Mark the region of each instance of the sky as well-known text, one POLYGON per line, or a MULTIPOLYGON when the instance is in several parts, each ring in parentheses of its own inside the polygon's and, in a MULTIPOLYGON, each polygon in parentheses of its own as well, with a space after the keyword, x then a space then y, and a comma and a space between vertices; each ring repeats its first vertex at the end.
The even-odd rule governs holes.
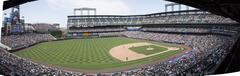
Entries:
MULTIPOLYGON (((61 27, 66 27, 67 25, 67 16, 72 15, 73 15, 73 9, 76 8, 81 8, 85 7, 92 8, 96 8, 97 10, 97 15, 133 15, 148 14, 153 13, 164 12, 165 10, 165 4, 172 3, 162 0, 37 0, 39 1, 35 1, 27 3, 20 5, 20 13, 21 17, 24 16, 25 22, 26 23, 59 23, 61 27)), ((6 13, 5 17, 9 17, 9 13, 11 10, 12 9, 9 9, 4 11, 4 13, 6 13)))

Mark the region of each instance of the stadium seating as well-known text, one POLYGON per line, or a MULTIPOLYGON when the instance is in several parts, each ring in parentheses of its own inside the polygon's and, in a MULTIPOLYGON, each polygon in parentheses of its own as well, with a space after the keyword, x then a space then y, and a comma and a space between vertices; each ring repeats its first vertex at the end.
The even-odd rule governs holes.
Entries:
POLYGON ((2 43, 12 48, 12 50, 17 49, 18 49, 22 48, 27 47, 34 44, 39 42, 44 41, 54 40, 55 38, 49 34, 42 34, 30 33, 26 33, 28 34, 17 35, 3 36, 1 42, 2 40, 2 43))
MULTIPOLYGON (((223 28, 214 27, 212 28, 197 28, 199 27, 192 28, 180 27, 182 28, 168 27, 158 27, 160 28, 146 27, 142 28, 142 30, 134 31, 127 31, 123 28, 101 28, 77 30, 69 30, 69 32, 93 32, 98 33, 99 37, 118 36, 124 36, 130 38, 143 39, 155 41, 160 42, 165 42, 178 44, 182 44, 188 46, 192 48, 189 52, 184 53, 184 54, 162 62, 140 68, 133 69, 119 72, 107 73, 99 73, 95 75, 97 75, 128 76, 133 76, 131 75, 140 76, 153 76, 157 75, 164 76, 186 75, 190 75, 197 76, 207 74, 209 69, 216 66, 214 65, 219 65, 229 52, 229 51, 236 41, 239 36, 239 28, 232 27, 226 26, 222 26, 223 28), (191 34, 186 35, 185 32, 204 33, 209 33, 211 34, 203 35, 191 34), (179 32, 179 34, 175 34, 163 33, 160 32, 156 33, 156 31, 173 32, 179 32), (226 36, 210 33, 215 33, 226 34, 230 36, 226 36)), ((156 24, 173 24, 180 23, 178 24, 187 23, 196 23, 200 24, 205 23, 221 23, 225 24, 230 23, 236 23, 235 21, 215 15, 178 15, 174 16, 164 16, 145 18, 137 17, 139 18, 127 18, 123 17, 119 18, 94 18, 86 20, 84 19, 78 20, 81 22, 77 25, 88 26, 88 24, 96 26, 111 25, 123 25, 156 24)), ((54 76, 63 75, 69 76, 84 75, 88 75, 84 73, 68 71, 47 66, 41 64, 35 63, 27 59, 22 58, 8 52, 2 48, 0 50, 0 69, 4 69, 0 71, 3 72, 7 75, 31 76, 42 75, 56 75, 54 76)), ((54 39, 50 34, 45 34, 27 33, 29 34, 4 36, 2 39, 2 43, 16 49, 29 46, 35 43, 43 41, 53 40, 54 39)))
POLYGON ((237 23, 237 22, 232 20, 228 18, 225 18, 221 16, 210 14, 182 14, 184 15, 179 15, 161 16, 148 17, 144 16, 131 16, 127 18, 123 17, 119 17, 101 18, 97 18, 99 17, 93 18, 81 18, 76 20, 76 18, 71 19, 69 17, 68 24, 69 27, 74 26, 86 27, 93 26, 98 26, 115 25, 132 25, 149 24, 181 24, 185 23, 198 24, 212 24, 216 23, 220 24, 233 23, 237 23))

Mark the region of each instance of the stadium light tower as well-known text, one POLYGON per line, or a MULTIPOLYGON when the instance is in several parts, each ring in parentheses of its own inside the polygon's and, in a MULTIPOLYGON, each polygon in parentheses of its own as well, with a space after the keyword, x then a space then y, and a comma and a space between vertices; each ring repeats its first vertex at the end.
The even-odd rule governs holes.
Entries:
MULTIPOLYGON (((182 8, 182 4, 174 3, 169 3, 171 4, 166 4, 165 7, 165 12, 171 12, 175 10, 174 6, 178 6, 178 11, 182 11, 183 9, 182 8), (168 7, 171 7, 171 11, 168 11, 168 7)), ((186 10, 189 10, 189 6, 183 5, 186 6, 186 10)))
POLYGON ((95 13, 93 15, 96 15, 96 11, 97 13, 96 8, 75 8, 74 11, 74 15, 76 15, 76 12, 79 11, 80 11, 80 15, 85 15, 83 14, 85 10, 86 12, 87 10, 87 15, 91 15, 90 13, 91 11, 95 13))

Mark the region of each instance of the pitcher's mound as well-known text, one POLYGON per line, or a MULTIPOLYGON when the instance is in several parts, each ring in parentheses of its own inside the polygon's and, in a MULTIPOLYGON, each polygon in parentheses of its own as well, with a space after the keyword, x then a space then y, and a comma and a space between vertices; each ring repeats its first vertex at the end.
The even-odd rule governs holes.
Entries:
POLYGON ((150 50, 148 51, 154 50, 154 48, 146 48, 146 50, 150 50))

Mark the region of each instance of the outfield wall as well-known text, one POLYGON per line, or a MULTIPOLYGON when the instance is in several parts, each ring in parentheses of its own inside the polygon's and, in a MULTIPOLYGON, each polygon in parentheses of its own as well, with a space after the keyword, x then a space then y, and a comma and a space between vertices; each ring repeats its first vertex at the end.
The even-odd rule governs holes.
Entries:
POLYGON ((81 37, 79 38, 83 37, 87 37, 98 36, 98 33, 94 33, 86 32, 68 32, 67 35, 68 38, 74 38, 81 37))

